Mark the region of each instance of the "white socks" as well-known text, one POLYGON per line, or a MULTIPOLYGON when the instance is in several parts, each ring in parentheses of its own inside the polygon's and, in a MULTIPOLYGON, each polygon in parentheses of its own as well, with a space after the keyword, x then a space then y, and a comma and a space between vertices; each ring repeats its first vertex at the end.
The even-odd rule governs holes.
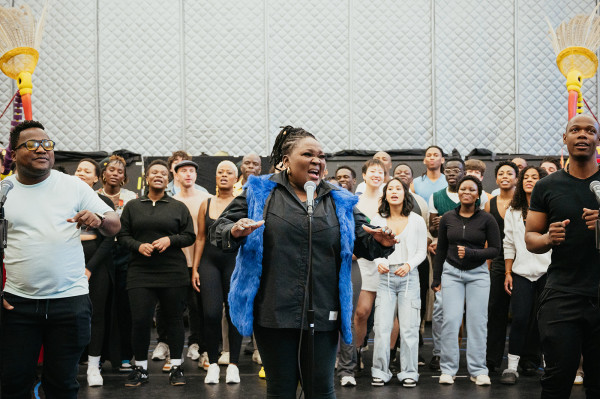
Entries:
POLYGON ((135 365, 141 367, 146 370, 148 369, 148 362, 147 360, 143 361, 135 359, 135 365))
POLYGON ((180 359, 171 359, 171 365, 174 366, 181 366, 182 362, 182 360, 180 359))
POLYGON ((513 371, 517 371, 517 370, 520 357, 521 356, 513 355, 509 353, 508 356, 508 369, 513 371))
POLYGON ((100 366, 100 356, 88 356, 88 368, 94 367, 99 368, 100 366))

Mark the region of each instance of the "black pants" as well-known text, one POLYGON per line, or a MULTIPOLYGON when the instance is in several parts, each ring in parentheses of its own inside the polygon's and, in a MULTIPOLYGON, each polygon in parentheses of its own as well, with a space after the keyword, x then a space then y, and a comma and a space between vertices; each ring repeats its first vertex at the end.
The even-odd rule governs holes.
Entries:
MULTIPOLYGON (((420 314, 420 320, 425 320, 425 316, 427 309, 427 301, 429 285, 429 259, 426 257, 425 259, 418 267, 420 286, 421 309, 420 314)), ((422 339, 421 330, 419 327, 419 345, 422 346, 422 339)))
MULTIPOLYGON (((298 347, 300 343, 300 329, 281 329, 260 327, 255 322, 254 329, 254 334, 265 370, 267 383, 267 398, 276 398, 295 399, 301 371, 302 377, 306 378, 309 365, 307 363, 307 331, 303 332, 300 361, 302 370, 298 370, 298 347)), ((335 362, 339 331, 315 332, 314 365, 313 369, 314 381, 314 398, 335 398, 334 380, 335 362)))
POLYGON ((512 319, 509 343, 509 354, 521 356, 526 348, 528 352, 535 352, 539 351, 539 335, 537 325, 536 310, 538 307, 538 300, 544 288, 546 280, 546 274, 534 282, 513 272, 513 286, 511 307, 512 319), (534 330, 534 334, 529 333, 534 330))
POLYGON ((130 256, 130 251, 117 243, 113 249, 113 262, 115 269, 115 294, 117 326, 120 338, 119 340, 120 346, 119 350, 120 354, 120 360, 129 360, 133 357, 132 338, 131 312, 128 293, 126 287, 128 264, 130 256))
POLYGON ((504 289, 505 274, 504 273, 504 258, 497 258, 493 260, 490 275, 490 293, 488 307, 488 328, 486 362, 495 367, 500 367, 502 362, 505 348, 508 317, 510 302, 510 297, 504 289))
POLYGON ((180 359, 182 354, 184 342, 185 334, 182 315, 185 308, 185 304, 187 293, 187 287, 184 286, 180 287, 142 288, 133 288, 128 290, 131 307, 134 311, 132 313, 132 342, 133 350, 136 360, 147 360, 150 340, 152 321, 156 304, 159 300, 163 310, 168 334, 168 343, 172 359, 180 359))
POLYGON ((226 311, 226 316, 229 328, 228 333, 229 339, 230 363, 238 364, 241 349, 242 337, 231 321, 229 312, 228 295, 230 288, 230 281, 235 265, 214 265, 209 262, 201 262, 199 269, 201 285, 200 290, 204 316, 204 335, 210 364, 217 363, 219 356, 219 344, 222 334, 221 322, 223 314, 223 303, 225 303, 226 311))
MULTIPOLYGON (((186 305, 188 310, 190 334, 188 338, 188 346, 194 344, 198 344, 200 353, 206 351, 206 345, 204 337, 204 317, 201 296, 191 285, 192 268, 188 268, 190 279, 190 284, 187 289, 188 292, 186 305)), ((167 342, 167 328, 163 313, 159 303, 156 307, 156 326, 158 338, 157 339, 158 342, 167 342)))
POLYGON ((546 366, 541 380, 542 390, 541 399, 569 398, 581 355, 583 355, 584 386, 587 398, 600 398, 600 311, 598 307, 598 298, 587 297, 546 288, 540 298, 540 308, 538 312, 538 322, 542 349, 546 366))
POLYGON ((41 383, 47 399, 77 398, 79 386, 77 381, 78 363, 83 350, 90 340, 91 304, 88 295, 55 299, 39 300, 29 299, 5 293, 5 299, 15 308, 11 310, 2 309, 1 352, 1 398, 6 399, 31 399, 31 389, 36 376, 36 368, 41 347, 44 346, 44 362, 41 383))

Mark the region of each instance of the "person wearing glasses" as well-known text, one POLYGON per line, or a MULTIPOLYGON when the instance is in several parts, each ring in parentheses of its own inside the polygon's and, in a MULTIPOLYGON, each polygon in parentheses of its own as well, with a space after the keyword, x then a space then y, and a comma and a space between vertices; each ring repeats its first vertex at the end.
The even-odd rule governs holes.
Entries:
POLYGON ((21 398, 30 397, 40 350, 44 346, 44 361, 41 382, 46 397, 76 398, 79 386, 77 379, 78 363, 85 346, 90 342, 91 305, 88 293, 88 280, 85 273, 85 260, 80 238, 81 227, 97 229, 101 235, 113 236, 120 230, 120 223, 117 214, 99 198, 89 186, 79 179, 54 170, 54 142, 50 140, 41 122, 25 121, 14 127, 9 137, 17 174, 6 178, 15 186, 8 194, 4 206, 8 240, 5 252, 6 281, 3 303, 0 338, 2 344, 1 367, 1 398, 21 398))

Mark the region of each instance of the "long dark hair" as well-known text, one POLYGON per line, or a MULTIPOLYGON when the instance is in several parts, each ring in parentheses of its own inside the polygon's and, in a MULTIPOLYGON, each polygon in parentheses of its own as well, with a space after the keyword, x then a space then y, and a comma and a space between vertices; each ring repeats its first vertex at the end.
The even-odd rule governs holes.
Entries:
POLYGON ((383 194, 380 201, 380 205, 378 209, 379 216, 386 218, 390 216, 390 206, 388 201, 386 197, 387 193, 387 189, 389 185, 392 181, 396 181, 400 182, 403 188, 404 192, 404 196, 403 205, 401 213, 402 216, 408 216, 414 207, 414 201, 412 195, 410 194, 408 185, 398 178, 394 176, 390 181, 386 183, 383 189, 383 194))
POLYGON ((538 172, 540 179, 547 176, 547 172, 542 168, 538 166, 527 166, 519 173, 517 185, 510 206, 515 210, 520 210, 524 221, 526 219, 529 205, 527 201, 527 196, 525 192, 523 187, 524 177, 525 173, 529 170, 534 169, 538 172))
POLYGON ((316 139, 314 135, 302 128, 297 128, 287 125, 289 126, 284 126, 277 136, 271 154, 271 165, 276 166, 282 161, 284 156, 289 154, 300 139, 307 137, 310 137, 316 139))

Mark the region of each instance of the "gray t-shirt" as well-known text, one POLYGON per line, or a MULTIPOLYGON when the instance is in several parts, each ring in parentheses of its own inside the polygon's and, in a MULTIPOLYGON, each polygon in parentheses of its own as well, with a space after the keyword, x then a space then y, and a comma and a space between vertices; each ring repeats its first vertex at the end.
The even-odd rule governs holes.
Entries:
POLYGON ((24 185, 18 182, 15 176, 7 177, 15 186, 8 194, 5 204, 5 216, 8 222, 7 236, 8 240, 5 252, 6 282, 5 291, 18 296, 34 299, 62 298, 88 294, 88 283, 84 272, 85 266, 84 255, 80 239, 80 232, 75 223, 66 222, 83 209, 102 214, 112 211, 87 184, 76 177, 52 170, 50 176, 42 182, 34 185, 24 185))

